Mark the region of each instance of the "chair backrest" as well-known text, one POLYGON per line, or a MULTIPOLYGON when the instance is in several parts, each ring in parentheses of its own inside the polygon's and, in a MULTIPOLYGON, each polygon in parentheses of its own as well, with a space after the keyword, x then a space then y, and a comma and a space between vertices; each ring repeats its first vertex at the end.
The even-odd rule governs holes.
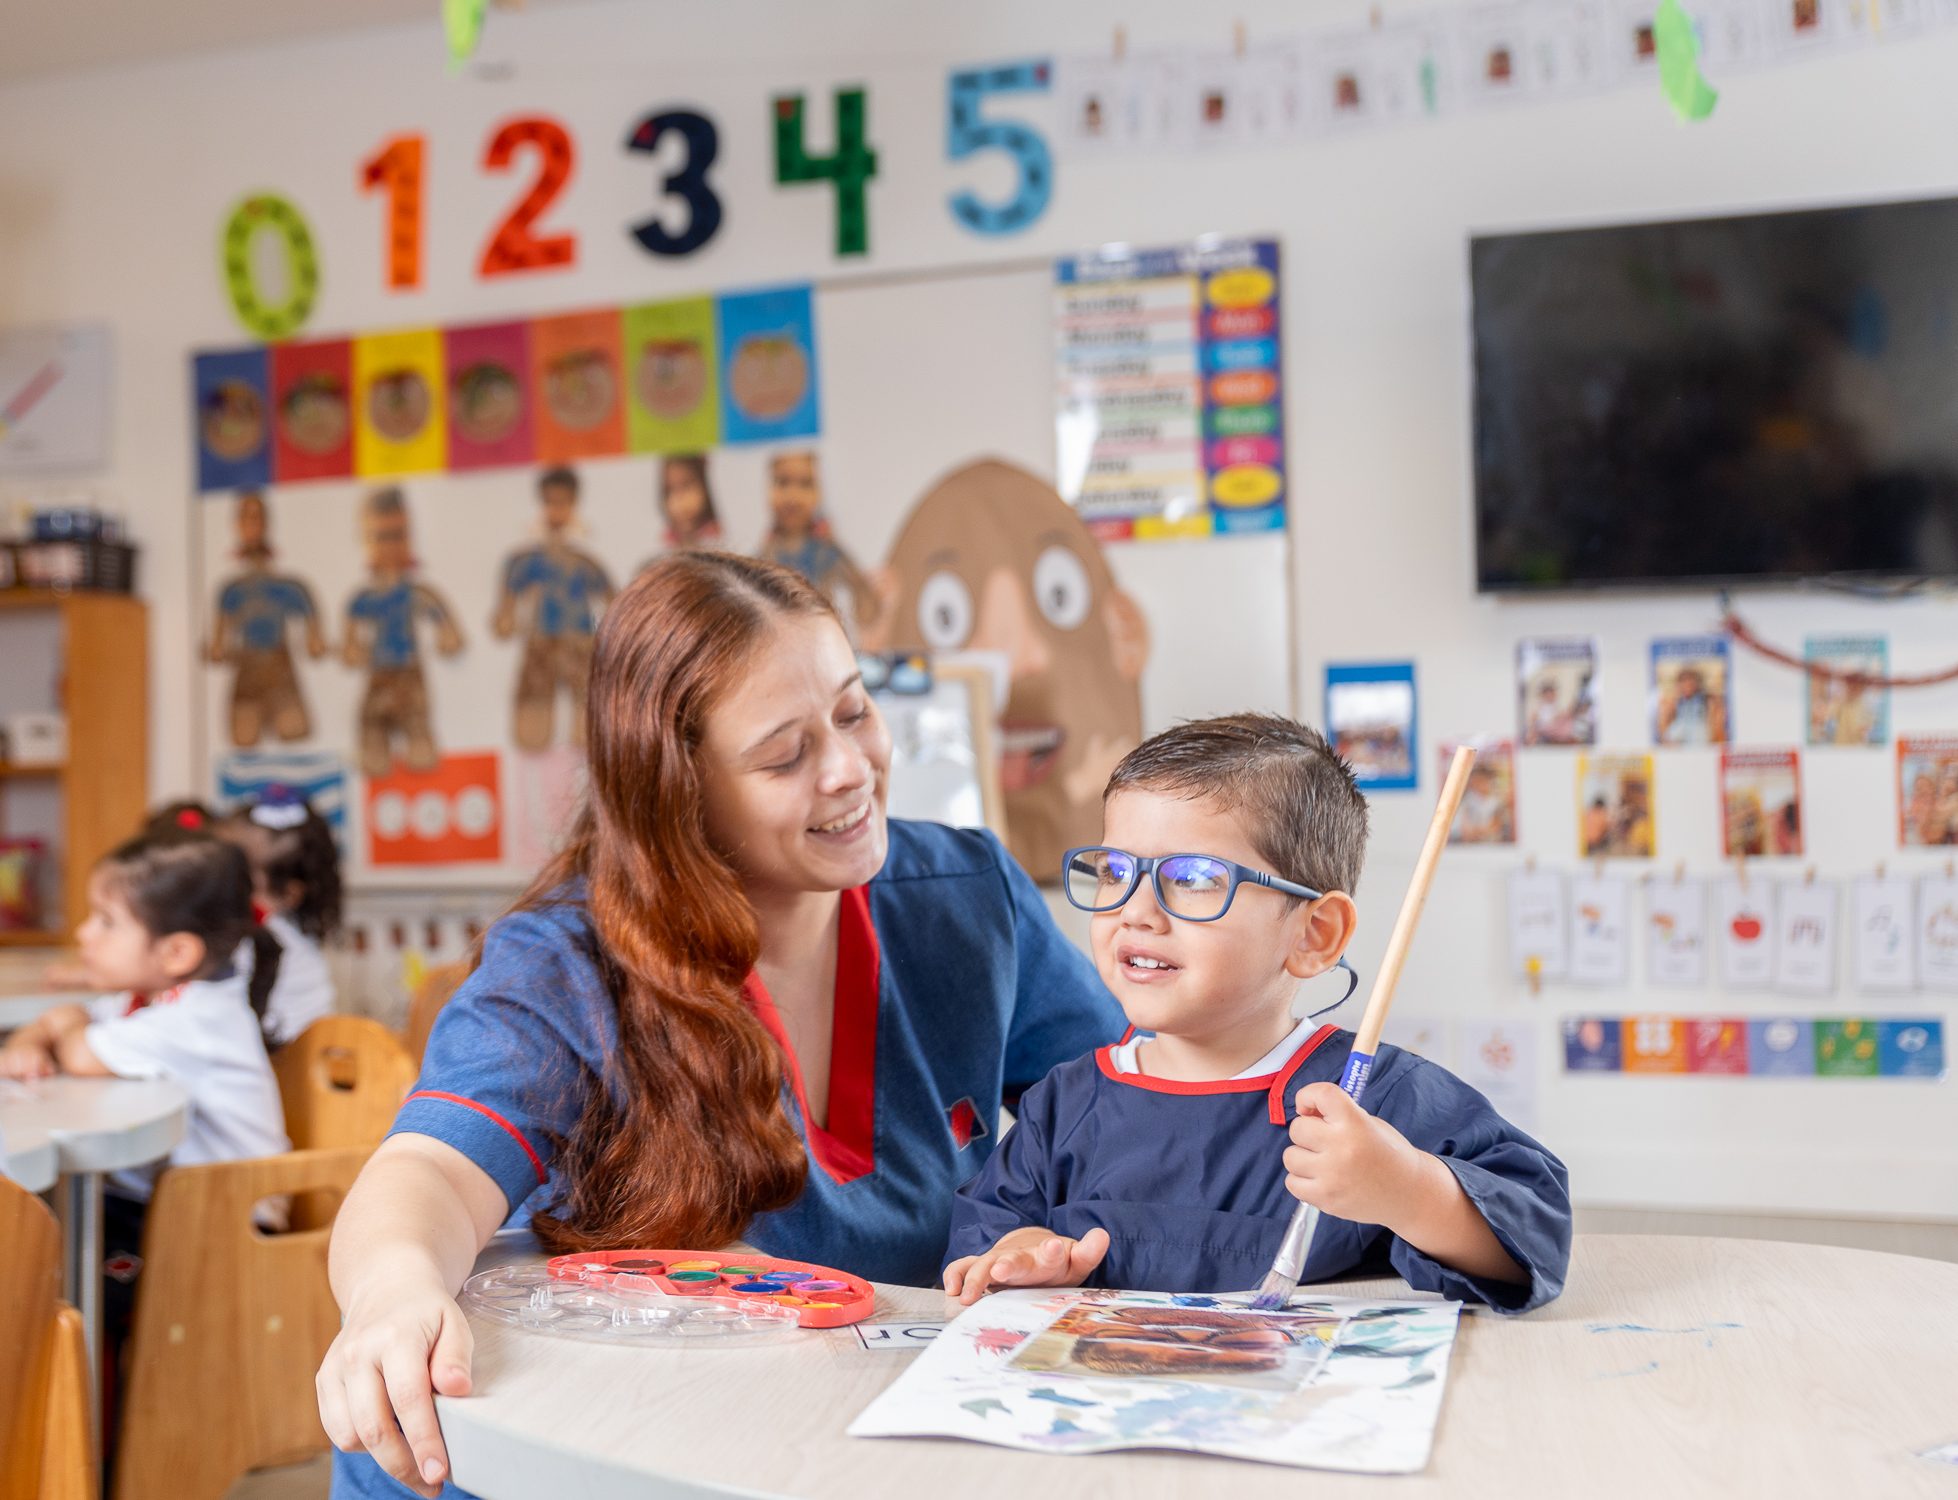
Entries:
POLYGON ((429 968, 411 998, 406 1030, 407 1046, 417 1068, 421 1065, 429 1036, 439 1012, 460 986, 471 970, 465 961, 429 968))
POLYGON ((314 1376, 340 1323, 327 1282, 327 1227, 266 1235, 253 1222, 253 1206, 266 1197, 346 1193, 368 1154, 364 1149, 342 1149, 176 1168, 163 1173, 145 1224, 142 1274, 135 1308, 115 1479, 115 1499, 220 1500, 231 1483, 253 1467, 299 1462, 327 1446, 317 1413, 314 1376))
POLYGON ((0 1288, 7 1302, 6 1333, 0 1337, 0 1500, 83 1500, 96 1490, 88 1409, 86 1362, 79 1315, 59 1299, 60 1239, 53 1216, 36 1197, 14 1182, 0 1179, 0 1288))
POLYGON ((273 1057, 283 1100, 288 1135, 297 1150, 361 1147, 370 1150, 384 1137, 415 1078, 416 1065, 398 1035, 377 1021, 362 1017, 332 1015, 319 1019, 273 1057))

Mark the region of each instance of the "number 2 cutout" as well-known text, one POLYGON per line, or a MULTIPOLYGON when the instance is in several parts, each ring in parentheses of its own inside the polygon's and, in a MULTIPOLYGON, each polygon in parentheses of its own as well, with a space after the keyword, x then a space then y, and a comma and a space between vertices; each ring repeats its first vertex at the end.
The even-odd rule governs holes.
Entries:
POLYGON ((722 204, 705 177, 718 154, 718 131, 712 120, 692 111, 668 111, 649 115, 628 135, 627 150, 652 154, 670 132, 678 132, 686 150, 679 168, 661 179, 661 195, 678 198, 687 205, 688 217, 684 229, 677 234, 670 232, 657 214, 631 227, 633 235, 650 254, 669 257, 686 256, 702 248, 718 231, 722 221, 722 204))
POLYGON ((547 117, 532 116, 507 121, 492 138, 482 159, 485 170, 507 171, 520 148, 533 147, 540 159, 539 173, 525 196, 504 219, 484 249, 479 272, 484 278, 571 265, 576 261, 576 236, 568 232, 539 238, 530 228, 549 208, 571 178, 576 157, 571 136, 561 124, 547 117))
POLYGON ((1007 152, 1015 162, 1019 178, 1013 196, 1002 203, 986 203, 969 190, 961 190, 948 199, 952 214, 965 227, 980 234, 1005 234, 1023 230, 1040 218, 1050 201, 1053 176, 1052 153, 1041 133, 1022 122, 984 119, 983 110, 987 94, 1046 92, 1050 85, 1051 67, 1045 59, 954 71, 949 79, 947 153, 950 160, 959 161, 991 148, 1007 152))
POLYGON ((835 252, 838 256, 866 254, 869 246, 865 186, 877 173, 877 157, 865 140, 866 93, 861 89, 838 89, 835 94, 835 148, 828 157, 814 157, 807 152, 804 128, 804 101, 801 95, 779 96, 773 102, 775 118, 775 172, 777 184, 833 181, 836 189, 836 223, 835 252))

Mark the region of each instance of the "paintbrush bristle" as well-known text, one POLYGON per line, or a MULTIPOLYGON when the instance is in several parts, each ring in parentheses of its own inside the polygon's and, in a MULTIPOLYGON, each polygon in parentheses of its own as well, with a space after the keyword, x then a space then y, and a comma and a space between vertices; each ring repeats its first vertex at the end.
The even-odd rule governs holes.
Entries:
POLYGON ((1295 1280, 1275 1270, 1267 1274, 1256 1297, 1249 1303, 1252 1309, 1258 1311, 1276 1310, 1286 1306, 1297 1284, 1295 1280))

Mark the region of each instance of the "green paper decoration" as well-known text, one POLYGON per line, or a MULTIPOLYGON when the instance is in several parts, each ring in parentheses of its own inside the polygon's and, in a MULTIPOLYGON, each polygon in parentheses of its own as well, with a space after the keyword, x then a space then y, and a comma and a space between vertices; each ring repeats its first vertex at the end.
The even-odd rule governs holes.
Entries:
POLYGON ((865 140, 866 94, 862 88, 840 89, 835 93, 836 147, 828 157, 813 157, 807 151, 804 136, 804 98, 800 94, 775 97, 773 104, 775 119, 775 172, 778 185, 826 181, 835 183, 837 202, 835 253, 839 256, 862 255, 869 251, 865 185, 877 175, 877 157, 865 140))
POLYGON ((240 201, 225 223, 220 238, 220 269, 235 314, 244 329, 266 343, 289 338, 305 324, 313 309, 319 286, 318 262, 310 230, 302 214, 285 197, 261 193, 240 201), (289 288, 285 302, 275 306, 260 297, 252 269, 250 252, 253 239, 262 230, 278 234, 285 248, 289 288))
POLYGON ((1662 0, 1654 16, 1653 36, 1662 90, 1681 121, 1703 121, 1713 112, 1719 93, 1707 82, 1699 67, 1700 41, 1692 20, 1677 0, 1662 0))

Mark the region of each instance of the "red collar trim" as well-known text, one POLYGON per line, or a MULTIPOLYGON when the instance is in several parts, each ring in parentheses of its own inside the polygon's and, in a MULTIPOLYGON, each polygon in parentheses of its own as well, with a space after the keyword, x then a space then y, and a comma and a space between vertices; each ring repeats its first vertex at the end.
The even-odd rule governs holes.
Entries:
MULTIPOLYGON (((1285 1087, 1303 1064, 1337 1029, 1329 1023, 1314 1031, 1278 1072, 1246 1078, 1206 1081, 1188 1081, 1165 1079, 1146 1074, 1124 1074, 1116 1069, 1113 1059, 1116 1044, 1099 1049, 1095 1055, 1099 1070, 1114 1082, 1158 1093, 1187 1096, 1245 1093, 1266 1093, 1269 1101, 1268 1114, 1273 1124, 1283 1125, 1287 1118, 1284 1095, 1285 1087)), ((1125 1043, 1135 1030, 1131 1027, 1121 1040, 1125 1043)))
POLYGON ((132 992, 123 1014, 127 1018, 150 1006, 174 1003, 180 999, 189 981, 187 981, 153 995, 141 992, 132 992))
POLYGON ((875 1063, 879 1006, 881 955, 870 913, 866 886, 842 892, 832 1031, 827 1129, 810 1117, 802 1071, 776 1007, 758 973, 750 973, 743 989, 758 1019, 782 1049, 810 1150, 818 1165, 841 1185, 874 1171, 876 1079, 875 1063))

